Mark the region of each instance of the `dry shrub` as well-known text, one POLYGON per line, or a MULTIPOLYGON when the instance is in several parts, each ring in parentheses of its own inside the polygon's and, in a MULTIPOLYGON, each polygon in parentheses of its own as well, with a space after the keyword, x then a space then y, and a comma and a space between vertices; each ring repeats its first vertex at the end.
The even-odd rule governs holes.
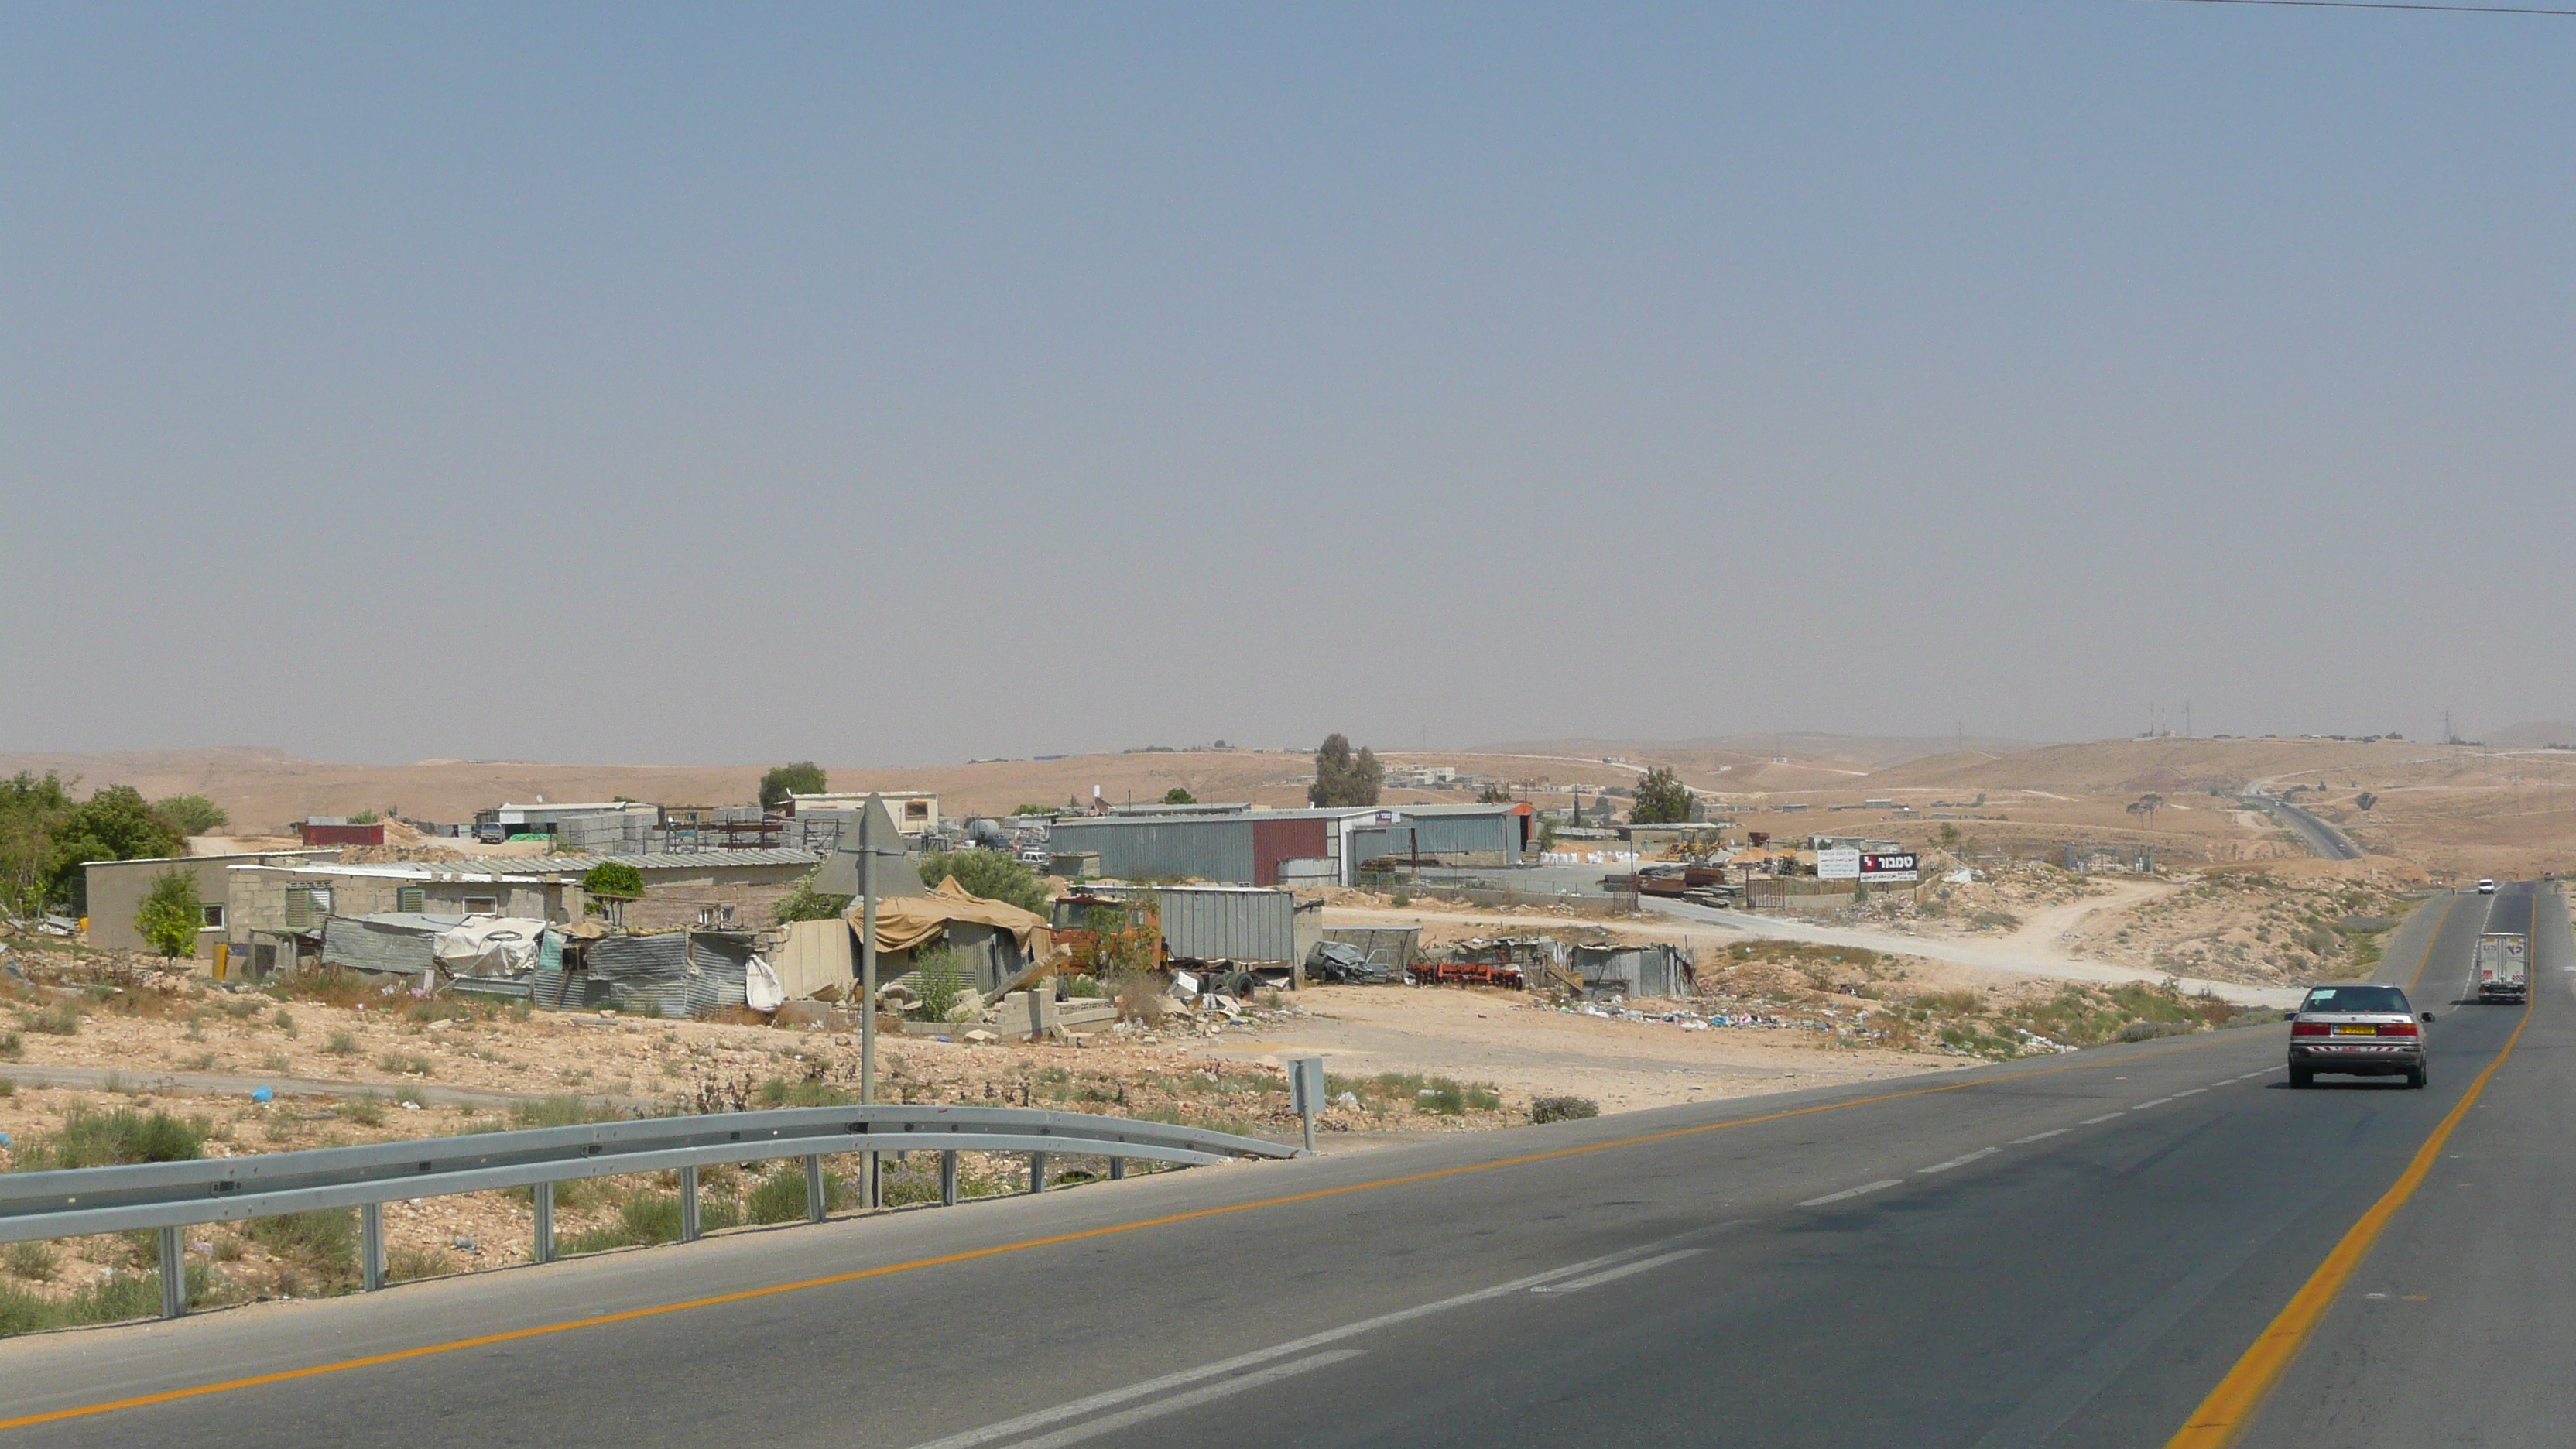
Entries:
POLYGON ((1156 973, 1139 970, 1120 972, 1109 983, 1110 994, 1117 1005, 1120 1019, 1148 1026, 1159 1026, 1166 1019, 1164 980, 1156 973))

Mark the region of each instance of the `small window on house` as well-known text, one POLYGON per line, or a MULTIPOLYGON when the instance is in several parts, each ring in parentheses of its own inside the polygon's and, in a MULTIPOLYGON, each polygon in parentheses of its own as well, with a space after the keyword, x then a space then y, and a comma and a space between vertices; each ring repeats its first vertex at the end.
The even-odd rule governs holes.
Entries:
POLYGON ((929 805, 927 801, 914 800, 904 802, 905 819, 907 823, 916 822, 926 823, 929 818, 929 805))
POLYGON ((332 904, 330 888, 324 886, 303 885, 288 887, 285 894, 286 926, 290 931, 302 931, 315 928, 330 913, 332 904))
POLYGON ((397 887, 396 894, 396 910, 400 912, 413 913, 424 912, 426 905, 425 889, 417 886, 397 887))
POLYGON ((498 915, 498 898, 494 896, 466 896, 463 900, 464 913, 468 915, 498 915))
POLYGON ((201 905, 201 924, 204 929, 222 929, 225 924, 225 906, 220 903, 207 903, 201 905))

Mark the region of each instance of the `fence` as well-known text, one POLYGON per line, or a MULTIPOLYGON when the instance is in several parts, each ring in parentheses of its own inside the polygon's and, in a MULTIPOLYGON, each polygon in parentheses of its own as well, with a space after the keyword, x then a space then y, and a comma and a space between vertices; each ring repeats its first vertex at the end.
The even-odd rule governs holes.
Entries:
POLYGON ((1198 1128, 1046 1110, 885 1104, 701 1115, 501 1132, 228 1158, 0 1175, 0 1243, 157 1228, 164 1318, 185 1313, 183 1226, 354 1206, 361 1210, 362 1283, 370 1291, 385 1284, 381 1205, 388 1201, 520 1187, 533 1188, 536 1262, 554 1259, 552 1186, 559 1181, 676 1170, 680 1177, 681 1241, 699 1237, 698 1171, 704 1166, 796 1157, 805 1159, 808 1218, 823 1221, 827 1199, 821 1158, 830 1153, 939 1150, 943 1204, 957 1201, 957 1151, 1028 1153, 1032 1193, 1044 1190, 1049 1155, 1107 1156, 1113 1180, 1131 1159, 1200 1166, 1234 1158, 1287 1158, 1296 1148, 1198 1128))

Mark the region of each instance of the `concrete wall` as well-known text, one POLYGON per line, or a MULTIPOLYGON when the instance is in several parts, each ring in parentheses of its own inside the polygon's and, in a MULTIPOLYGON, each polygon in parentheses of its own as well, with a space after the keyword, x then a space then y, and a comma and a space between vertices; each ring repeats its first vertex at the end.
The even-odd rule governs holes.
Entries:
MULTIPOLYGON (((766 929, 772 924, 774 905, 793 889, 793 881, 752 884, 666 883, 648 878, 645 897, 624 905, 621 919, 629 928, 641 930, 685 929, 700 926, 700 912, 709 912, 708 925, 722 927, 725 908, 730 908, 732 926, 737 929, 766 929)), ((794 874, 801 876, 808 867, 799 867, 794 874)))
POLYGON ((521 883, 399 878, 390 876, 339 876, 287 867, 238 867, 227 870, 228 934, 236 942, 246 941, 251 932, 276 933, 321 927, 318 917, 307 926, 290 926, 288 898, 291 887, 323 887, 331 892, 330 914, 361 916, 402 910, 399 891, 416 886, 422 894, 418 910, 431 914, 465 914, 484 898, 494 901, 493 913, 569 924, 567 897, 574 909, 580 903, 577 889, 549 882, 521 883))
POLYGON ((214 945, 229 938, 228 866, 247 864, 331 863, 340 858, 338 849, 89 863, 84 869, 90 945, 108 949, 147 951, 151 949, 135 928, 135 916, 155 879, 175 868, 195 877, 201 902, 222 908, 223 921, 200 928, 196 956, 211 959, 214 945))

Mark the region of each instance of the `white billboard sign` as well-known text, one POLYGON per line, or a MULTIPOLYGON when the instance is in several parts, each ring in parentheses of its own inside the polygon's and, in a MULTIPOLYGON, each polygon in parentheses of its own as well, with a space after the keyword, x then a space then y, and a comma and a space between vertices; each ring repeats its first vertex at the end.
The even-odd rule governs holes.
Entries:
POLYGON ((1817 874, 1819 879, 1858 880, 1861 875, 1862 853, 1856 849, 1827 849, 1817 852, 1817 874))

